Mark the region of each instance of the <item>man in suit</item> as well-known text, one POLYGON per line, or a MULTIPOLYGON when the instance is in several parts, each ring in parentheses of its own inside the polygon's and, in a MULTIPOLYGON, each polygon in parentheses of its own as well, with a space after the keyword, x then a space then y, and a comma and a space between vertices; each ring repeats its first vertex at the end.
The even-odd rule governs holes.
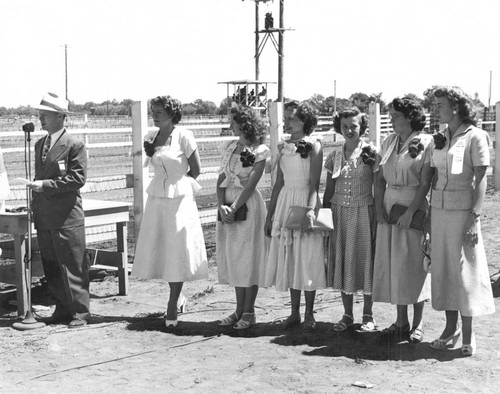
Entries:
POLYGON ((86 250, 84 219, 80 189, 85 183, 87 168, 87 152, 83 142, 70 135, 64 127, 64 123, 68 110, 68 101, 63 99, 52 93, 48 93, 43 98, 39 106, 34 107, 39 110, 41 125, 48 134, 35 143, 35 179, 29 186, 33 191, 32 210, 45 274, 50 294, 55 299, 56 309, 47 322, 51 324, 69 323, 69 328, 78 328, 86 325, 90 316, 89 307, 89 261, 86 250))

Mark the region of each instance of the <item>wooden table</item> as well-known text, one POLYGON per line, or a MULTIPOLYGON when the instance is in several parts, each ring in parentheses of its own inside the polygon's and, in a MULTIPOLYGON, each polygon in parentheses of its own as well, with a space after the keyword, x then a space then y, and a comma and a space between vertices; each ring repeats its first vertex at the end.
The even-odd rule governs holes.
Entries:
MULTIPOLYGON (((113 266, 118 267, 119 289, 119 295, 126 295, 128 290, 128 266, 127 243, 127 223, 129 220, 129 203, 123 202, 83 199, 83 207, 85 214, 85 226, 95 226, 109 224, 115 224, 117 236, 117 252, 105 252, 113 258, 107 260, 113 262, 113 266)), ((24 260, 26 252, 27 212, 15 213, 8 212, 0 214, 0 233, 6 233, 14 235, 15 269, 15 275, 16 279, 18 315, 24 316, 28 308, 27 289, 28 291, 28 279, 24 260)))

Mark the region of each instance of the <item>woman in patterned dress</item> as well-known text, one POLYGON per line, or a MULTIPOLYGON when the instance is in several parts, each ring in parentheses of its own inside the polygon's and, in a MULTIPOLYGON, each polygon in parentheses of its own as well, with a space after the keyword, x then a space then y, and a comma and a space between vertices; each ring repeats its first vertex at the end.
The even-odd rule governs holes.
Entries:
POLYGON ((397 315, 396 322, 382 331, 383 338, 390 341, 408 340, 419 344, 423 339, 423 326, 422 319, 425 300, 430 297, 430 284, 423 265, 424 255, 421 249, 424 235, 423 231, 409 228, 414 214, 418 209, 427 212, 428 204, 426 197, 430 187, 433 171, 430 166, 430 149, 433 136, 421 133, 425 125, 426 117, 420 104, 408 97, 394 99, 390 108, 391 120, 394 132, 383 141, 381 151, 382 160, 376 181, 375 196, 378 223, 375 260, 373 299, 377 302, 396 304, 397 315), (388 216, 394 203, 408 207, 396 224, 388 224, 388 216), (408 316, 408 305, 413 305, 413 320, 410 328, 408 316))
POLYGON ((331 245, 331 256, 327 265, 327 285, 341 291, 344 313, 342 317, 333 327, 335 331, 343 331, 352 326, 354 321, 353 312, 353 295, 359 291, 363 292, 364 302, 361 331, 372 331, 376 328, 372 313, 372 284, 375 238, 375 217, 373 195, 374 174, 378 169, 379 157, 374 148, 360 139, 369 125, 367 116, 354 107, 343 111, 334 117, 334 130, 345 138, 345 143, 335 148, 328 157, 325 163, 327 171, 326 187, 322 207, 331 208, 334 222, 334 240, 331 245))
POLYGON ((316 324, 313 314, 314 301, 316 290, 325 287, 324 253, 324 239, 328 234, 312 229, 315 212, 321 206, 318 195, 323 153, 321 143, 315 138, 309 137, 317 123, 316 111, 309 104, 292 101, 285 104, 284 111, 284 131, 291 134, 290 139, 283 144, 277 163, 277 176, 273 189, 265 226, 265 234, 271 237, 269 255, 264 274, 264 287, 275 285, 278 290, 283 291, 290 289, 291 303, 291 315, 281 324, 284 329, 301 323, 300 308, 301 291, 304 291, 306 304, 304 319, 304 330, 313 330, 316 324), (307 207, 307 212, 302 222, 301 229, 286 229, 284 225, 291 206, 307 207))
POLYGON ((440 337, 431 343, 432 348, 445 350, 450 341, 454 345, 460 334, 457 324, 459 311, 462 319, 462 355, 471 357, 476 351, 476 344, 472 329, 472 318, 476 316, 494 313, 495 309, 487 262, 481 233, 480 214, 486 190, 486 171, 490 161, 489 148, 489 137, 487 132, 475 126, 472 100, 459 87, 442 87, 433 91, 440 123, 446 123, 447 127, 443 133, 435 134, 431 163, 436 170, 436 175, 433 185, 431 203, 431 218, 432 304, 434 309, 446 311, 446 326, 440 337))
POLYGON ((182 104, 169 96, 160 96, 151 100, 151 107, 154 123, 160 129, 146 134, 144 145, 148 160, 154 167, 154 176, 147 190, 148 197, 141 224, 135 255, 132 273, 139 277, 147 279, 163 279, 169 281, 170 293, 165 320, 165 326, 173 328, 177 327, 177 305, 184 282, 208 278, 207 257, 201 224, 194 195, 200 188, 196 180, 200 172, 200 158, 192 131, 176 126, 182 116, 182 104))
POLYGON ((254 306, 257 295, 261 268, 265 264, 267 253, 264 231, 266 212, 264 200, 256 187, 264 171, 266 160, 270 155, 270 149, 264 144, 266 125, 250 107, 239 107, 231 109, 230 120, 234 135, 240 138, 236 141, 230 141, 221 148, 222 160, 221 170, 217 184, 218 209, 221 220, 216 222, 217 262, 219 283, 228 284, 235 287, 237 305, 235 312, 218 322, 222 326, 232 326, 236 329, 247 329, 256 322, 254 306), (239 220, 235 213, 240 209, 247 211, 245 220, 239 220))

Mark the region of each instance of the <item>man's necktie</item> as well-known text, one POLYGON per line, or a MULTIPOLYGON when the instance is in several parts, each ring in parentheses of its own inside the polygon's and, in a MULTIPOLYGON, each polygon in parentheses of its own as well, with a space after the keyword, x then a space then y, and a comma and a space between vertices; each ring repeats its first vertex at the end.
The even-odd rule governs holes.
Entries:
POLYGON ((42 154, 42 163, 44 163, 48 153, 50 149, 51 140, 51 136, 49 134, 46 138, 43 149, 42 154))

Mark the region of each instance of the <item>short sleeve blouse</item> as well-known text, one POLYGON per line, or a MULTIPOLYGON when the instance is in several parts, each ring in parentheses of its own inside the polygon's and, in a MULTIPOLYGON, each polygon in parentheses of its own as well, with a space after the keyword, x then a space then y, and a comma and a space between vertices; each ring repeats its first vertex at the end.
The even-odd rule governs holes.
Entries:
POLYGON ((388 187, 394 186, 416 190, 420 185, 421 177, 421 173, 423 166, 430 163, 432 143, 433 139, 431 135, 417 132, 413 132, 408 138, 398 154, 397 150, 397 146, 399 138, 398 134, 392 133, 382 142, 381 151, 383 173, 388 187), (411 141, 415 142, 416 138, 423 146, 423 150, 419 152, 415 158, 412 158, 408 148, 411 141))
POLYGON ((219 187, 239 187, 243 188, 246 184, 252 170, 256 163, 267 160, 271 155, 270 149, 266 145, 261 144, 256 147, 249 147, 245 148, 254 156, 254 164, 250 166, 244 167, 239 155, 235 155, 234 152, 237 146, 237 141, 231 141, 224 144, 218 149, 222 156, 220 171, 225 173, 226 177, 219 187))
POLYGON ((490 162, 489 146, 490 140, 488 133, 483 130, 471 125, 461 132, 457 132, 451 137, 448 127, 444 133, 446 138, 445 145, 442 149, 437 149, 433 145, 431 166, 437 168, 438 177, 434 190, 463 191, 469 191, 473 189, 474 167, 483 166, 489 166, 490 162), (460 144, 464 145, 463 158, 463 165, 460 173, 452 173, 453 162, 458 151, 460 144))

